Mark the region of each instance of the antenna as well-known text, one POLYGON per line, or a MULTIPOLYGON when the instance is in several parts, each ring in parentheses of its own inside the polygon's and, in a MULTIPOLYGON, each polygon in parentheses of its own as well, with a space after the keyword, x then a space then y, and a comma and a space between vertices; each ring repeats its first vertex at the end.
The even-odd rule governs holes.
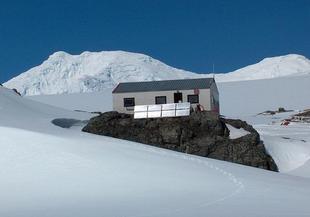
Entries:
POLYGON ((213 75, 215 71, 215 66, 213 62, 213 75))

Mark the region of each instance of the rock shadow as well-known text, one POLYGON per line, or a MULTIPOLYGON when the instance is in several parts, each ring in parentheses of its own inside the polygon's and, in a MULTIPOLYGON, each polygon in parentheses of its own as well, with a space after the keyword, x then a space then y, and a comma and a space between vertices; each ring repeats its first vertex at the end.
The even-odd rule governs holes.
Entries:
POLYGON ((57 118, 59 119, 55 119, 51 121, 54 125, 64 128, 79 127, 79 126, 81 127, 85 126, 88 122, 89 121, 85 120, 70 119, 64 118, 57 118))

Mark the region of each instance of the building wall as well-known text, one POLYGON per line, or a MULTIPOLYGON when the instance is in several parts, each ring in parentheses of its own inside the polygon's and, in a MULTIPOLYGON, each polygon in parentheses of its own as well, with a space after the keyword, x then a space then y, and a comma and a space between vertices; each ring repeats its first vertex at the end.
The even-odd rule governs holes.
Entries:
MULTIPOLYGON (((187 95, 191 95, 195 94, 193 90, 181 90, 179 91, 165 91, 147 92, 143 92, 121 93, 113 93, 113 110, 123 113, 133 113, 133 107, 124 107, 124 103, 123 99, 126 98, 135 98, 135 105, 151 105, 155 104, 155 97, 158 96, 166 96, 167 102, 168 103, 174 103, 174 93, 178 92, 182 92, 183 102, 187 102, 187 95)), ((210 110, 212 109, 211 104, 211 100, 210 89, 200 89, 199 92, 199 103, 203 106, 205 110, 210 110)), ((191 105, 195 108, 196 104, 191 105)))
POLYGON ((210 99, 211 103, 211 110, 215 112, 219 113, 220 109, 219 100, 219 94, 216 83, 214 81, 211 85, 210 89, 211 91, 210 99))

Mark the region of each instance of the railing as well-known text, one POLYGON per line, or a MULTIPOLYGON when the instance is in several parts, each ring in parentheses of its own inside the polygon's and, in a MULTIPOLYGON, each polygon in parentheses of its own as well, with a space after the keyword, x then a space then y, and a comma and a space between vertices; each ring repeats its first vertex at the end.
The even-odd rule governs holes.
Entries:
POLYGON ((148 118, 155 118, 170 117, 189 116, 190 114, 190 103, 171 103, 171 104, 151 105, 138 105, 134 107, 134 117, 135 119, 148 118))

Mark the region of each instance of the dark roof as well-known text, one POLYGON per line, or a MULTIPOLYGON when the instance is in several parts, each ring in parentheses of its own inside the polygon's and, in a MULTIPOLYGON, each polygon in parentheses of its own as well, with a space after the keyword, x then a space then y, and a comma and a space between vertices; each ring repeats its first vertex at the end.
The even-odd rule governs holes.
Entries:
POLYGON ((204 89, 209 89, 211 85, 214 80, 213 78, 201 78, 197 79, 193 79, 171 80, 153 81, 133 82, 129 82, 119 83, 113 91, 113 93, 117 93, 138 92, 161 91, 178 90, 204 89))

